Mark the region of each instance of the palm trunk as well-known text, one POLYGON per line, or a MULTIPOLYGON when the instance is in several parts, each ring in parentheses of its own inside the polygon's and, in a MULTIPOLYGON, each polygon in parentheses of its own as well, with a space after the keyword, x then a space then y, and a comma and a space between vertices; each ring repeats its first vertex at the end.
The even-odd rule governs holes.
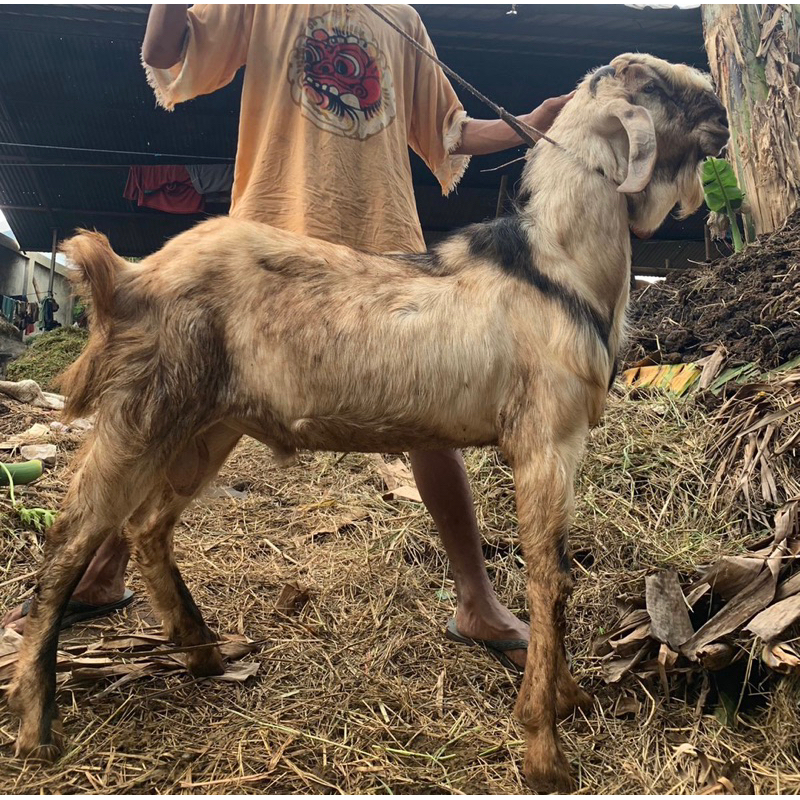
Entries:
POLYGON ((791 213, 799 207, 800 175, 800 5, 752 4, 705 4, 702 8, 706 48, 717 90, 728 112, 731 131, 729 156, 746 197, 757 233, 766 233, 780 227, 791 213))

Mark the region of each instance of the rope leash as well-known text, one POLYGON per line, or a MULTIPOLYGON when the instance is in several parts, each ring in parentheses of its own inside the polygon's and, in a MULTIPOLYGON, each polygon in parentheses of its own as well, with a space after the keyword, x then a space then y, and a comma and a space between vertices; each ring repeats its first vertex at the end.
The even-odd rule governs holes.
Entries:
MULTIPOLYGON (((498 115, 499 118, 508 124, 527 145, 532 148, 536 143, 535 135, 553 145, 573 159, 578 165, 590 172, 598 174, 617 189, 619 185, 603 171, 594 169, 578 155, 551 138, 541 131, 523 122, 492 101, 426 49, 371 4, 365 2, 364 6, 381 19, 417 50, 435 63, 448 75, 498 115)), ((494 169, 500 169, 523 159, 515 159, 494 169)), ((482 170, 488 172, 494 170, 482 170)))
POLYGON ((498 115, 500 119, 512 128, 528 147, 533 147, 536 142, 536 136, 563 150, 564 148, 558 143, 539 130, 523 122, 500 106, 493 102, 434 55, 421 46, 416 40, 404 31, 372 5, 367 3, 365 7, 381 19, 417 50, 433 61, 448 75, 498 115))

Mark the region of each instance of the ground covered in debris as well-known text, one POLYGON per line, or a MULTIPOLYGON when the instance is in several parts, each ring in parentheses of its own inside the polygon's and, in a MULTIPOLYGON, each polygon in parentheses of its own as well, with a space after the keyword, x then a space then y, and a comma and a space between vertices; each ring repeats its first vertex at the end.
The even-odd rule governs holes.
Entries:
POLYGON ((648 355, 661 363, 678 363, 700 358, 716 345, 724 344, 732 358, 744 362, 759 362, 764 369, 776 367, 800 355, 800 211, 789 219, 783 229, 746 248, 743 252, 688 274, 674 273, 664 281, 650 286, 634 295, 629 312, 632 346, 627 361, 633 363, 648 355))
MULTIPOLYGON (((158 629, 135 569, 129 579, 139 599, 116 619, 75 628, 63 636, 60 700, 68 741, 67 754, 53 766, 23 765, 12 758, 14 721, 0 706, 0 785, 8 793, 525 793, 520 777, 523 729, 510 718, 519 680, 479 651, 447 642, 442 631, 454 608, 453 586, 442 547, 422 506, 407 492, 387 493, 388 473, 367 456, 304 455, 296 468, 277 469, 264 446, 246 440, 224 467, 214 491, 185 514, 176 531, 177 556, 187 582, 214 629, 234 639, 230 680, 194 680, 158 651, 158 629)), ((797 466, 791 446, 776 454, 797 418, 785 416, 791 398, 778 392, 758 410, 759 420, 777 413, 773 435, 749 453, 719 443, 754 424, 747 407, 720 399, 676 401, 667 396, 612 395, 604 424, 592 434, 577 486, 577 514, 572 536, 575 591, 569 610, 569 648, 579 681, 596 695, 595 708, 561 723, 565 749, 582 793, 800 792, 800 695, 793 680, 764 673, 754 639, 728 636, 739 659, 722 674, 665 661, 669 673, 623 671, 618 683, 608 684, 608 637, 645 589, 645 577, 660 569, 673 569, 683 584, 722 555, 739 555, 771 532, 772 512, 785 500, 762 489, 763 459, 788 495, 797 466)), ((492 449, 466 453, 492 581, 509 608, 527 617, 510 470, 492 449)), ((0 606, 7 607, 30 594, 41 535, 22 527, 1 489, 0 606)), ((57 507, 71 471, 67 461, 85 434, 54 430, 59 463, 35 484, 17 492, 25 506, 57 507)), ((58 415, 9 401, 0 415, 0 437, 5 438, 58 415)), ((0 651, 0 682, 8 681, 7 661, 0 651)))

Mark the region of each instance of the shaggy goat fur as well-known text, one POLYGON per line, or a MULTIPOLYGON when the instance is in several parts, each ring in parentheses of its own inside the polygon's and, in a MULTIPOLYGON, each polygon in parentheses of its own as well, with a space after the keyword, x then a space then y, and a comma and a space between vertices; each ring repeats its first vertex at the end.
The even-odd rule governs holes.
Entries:
MULTIPOLYGON (((83 233, 64 245, 94 303, 89 347, 64 377, 69 417, 96 412, 97 419, 48 545, 10 698, 21 717, 17 753, 51 756, 57 751, 54 666, 60 619, 71 592, 100 542, 126 525, 135 556, 169 636, 183 646, 215 642, 181 578, 172 554, 171 531, 182 510, 213 476, 242 434, 266 442, 282 460, 300 449, 385 452, 499 443, 514 469, 521 541, 527 565, 531 628, 526 671, 515 710, 527 729, 526 777, 538 790, 569 787, 569 771, 557 739, 556 716, 590 700, 569 675, 563 648, 564 607, 569 591, 567 536, 574 473, 586 432, 600 417, 623 334, 630 279, 630 230, 650 234, 677 203, 689 214, 702 200, 698 169, 702 157, 719 152, 728 136, 724 112, 704 74, 645 55, 624 55, 583 81, 551 130, 566 151, 543 143, 532 152, 523 180, 530 199, 514 217, 464 229, 424 256, 373 256, 240 219, 222 218, 202 223, 137 265, 116 257, 100 234, 83 233)), ((218 649, 208 646, 187 653, 188 668, 199 676, 222 670, 218 649)))

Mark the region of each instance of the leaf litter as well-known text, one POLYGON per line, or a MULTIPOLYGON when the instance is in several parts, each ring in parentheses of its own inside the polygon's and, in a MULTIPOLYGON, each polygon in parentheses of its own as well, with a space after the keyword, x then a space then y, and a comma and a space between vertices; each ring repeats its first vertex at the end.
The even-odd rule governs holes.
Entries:
MULTIPOLYGON (((181 654, 162 638, 134 570, 129 581, 141 598, 125 613, 64 632, 60 647, 59 691, 69 742, 67 755, 55 765, 33 769, 12 759, 14 721, 0 710, 0 782, 11 791, 84 792, 355 793, 518 793, 523 732, 511 716, 518 680, 477 651, 449 644, 441 632, 456 603, 453 582, 442 546, 421 503, 391 498, 385 468, 367 456, 302 455, 299 467, 279 470, 259 444, 246 441, 225 466, 219 485, 248 484, 248 492, 201 499, 176 528, 177 559, 210 626, 249 651, 227 661, 233 681, 196 681, 180 667, 181 654)), ((578 479, 573 547, 576 588, 570 605, 568 649, 579 681, 596 695, 595 709, 561 723, 565 747, 585 793, 700 793, 800 791, 796 673, 800 666, 793 614, 800 587, 797 566, 795 411, 797 372, 789 371, 747 384, 723 384, 718 394, 699 389, 683 398, 615 389, 603 424, 592 433, 578 479)), ((526 619, 524 561, 518 545, 511 470, 496 451, 488 448, 465 454, 491 579, 504 603, 526 619)), ((8 608, 28 594, 43 539, 6 517, 0 543, 0 601, 8 608)), ((28 502, 57 508, 71 471, 60 461, 56 469, 23 490, 28 502)), ((3 438, 56 419, 55 413, 16 404, 0 421, 3 438)), ((75 451, 83 434, 53 428, 52 440, 62 451, 75 451)), ((411 485, 404 458, 382 456, 402 485, 411 485)), ((17 656, 0 649, 0 671, 17 656)))

